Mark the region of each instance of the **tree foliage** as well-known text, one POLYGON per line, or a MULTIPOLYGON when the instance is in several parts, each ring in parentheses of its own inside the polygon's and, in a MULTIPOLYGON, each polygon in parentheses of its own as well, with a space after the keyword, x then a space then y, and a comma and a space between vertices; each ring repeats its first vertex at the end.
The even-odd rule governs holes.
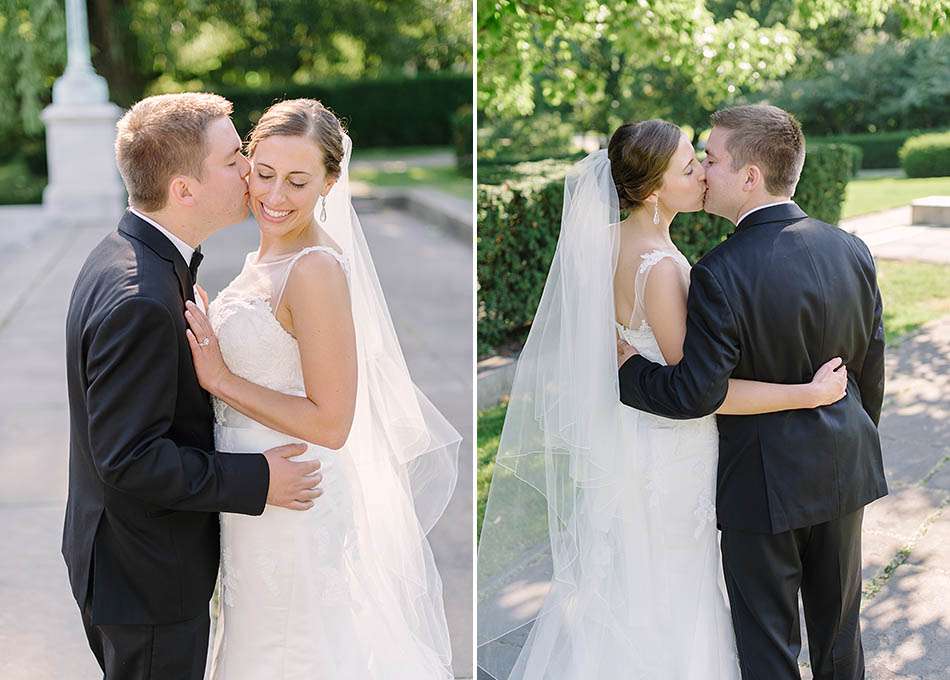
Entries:
POLYGON ((688 125, 702 124, 711 109, 762 89, 766 83, 790 74, 804 55, 823 61, 822 51, 841 42, 841 35, 852 41, 861 29, 883 25, 889 16, 905 34, 923 34, 946 28, 948 8, 943 0, 772 0, 479 0, 478 12, 479 107, 489 122, 500 121, 550 109, 568 110, 579 126, 606 131, 624 119, 663 116, 688 125))
POLYGON ((794 112, 807 131, 818 134, 856 133, 934 128, 950 125, 950 35, 939 38, 880 42, 826 62, 807 77, 799 79, 794 78, 772 84, 761 93, 774 103, 794 112))
POLYGON ((56 76, 62 73, 66 59, 65 13, 61 0, 0 0, 0 94, 0 140, 13 128, 23 127, 27 133, 35 135, 42 131, 40 113, 56 76))
MULTIPOLYGON (((462 72, 471 70, 471 5, 465 0, 364 0, 348 2, 325 0, 87 0, 93 65, 109 82, 111 98, 124 107, 148 93, 203 87, 265 87, 454 70, 462 72)), ((0 0, 0 84, 4 85, 0 99, 0 135, 15 129, 36 133, 41 129, 38 113, 49 100, 52 83, 62 72, 66 59, 64 0, 0 0)))

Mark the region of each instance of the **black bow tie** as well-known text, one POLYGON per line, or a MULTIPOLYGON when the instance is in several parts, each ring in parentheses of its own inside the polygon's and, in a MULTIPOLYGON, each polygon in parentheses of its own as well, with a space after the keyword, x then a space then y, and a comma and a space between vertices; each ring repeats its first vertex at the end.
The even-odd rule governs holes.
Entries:
POLYGON ((200 245, 193 252, 189 265, 189 270, 191 275, 192 281, 196 281, 198 268, 203 258, 200 248, 200 245))

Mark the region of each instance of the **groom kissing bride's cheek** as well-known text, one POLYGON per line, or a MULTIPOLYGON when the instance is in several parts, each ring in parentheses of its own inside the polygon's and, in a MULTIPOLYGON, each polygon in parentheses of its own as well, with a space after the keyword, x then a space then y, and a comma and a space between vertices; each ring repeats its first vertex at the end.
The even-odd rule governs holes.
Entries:
MULTIPOLYGON (((861 530, 864 506, 887 493, 878 430, 884 379, 882 308, 873 259, 862 240, 807 215, 793 199, 805 158, 805 141, 797 120, 777 107, 757 104, 716 111, 702 163, 679 127, 660 119, 626 124, 614 131, 608 146, 577 163, 567 175, 559 243, 534 324, 521 356, 495 465, 518 471, 492 485, 478 557, 487 564, 517 563, 507 522, 518 494, 528 504, 538 489, 546 493, 554 579, 509 677, 582 677, 594 659, 601 677, 647 677, 674 680, 797 679, 801 645, 798 598, 804 602, 812 672, 817 680, 861 680, 865 673, 859 614, 861 595, 861 530), (735 224, 732 235, 691 266, 670 237, 669 227, 675 215, 704 209, 735 224)), ((489 664, 507 658, 491 630, 505 630, 486 609, 481 657, 489 664)), ((485 600, 515 585, 497 577, 485 600)))
POLYGON ((108 679, 263 680, 280 677, 390 678, 388 668, 405 668, 406 677, 451 678, 450 651, 438 572, 425 536, 447 504, 455 484, 459 435, 415 386, 408 373, 349 190, 350 139, 335 114, 313 98, 277 102, 265 112, 250 135, 247 157, 231 119, 232 103, 212 93, 150 96, 134 105, 117 124, 116 160, 129 195, 129 208, 117 226, 89 255, 73 288, 67 319, 67 374, 71 420, 68 498, 62 549, 90 648, 108 679), (240 274, 211 301, 196 283, 201 243, 213 233, 247 219, 249 207, 259 226, 259 249, 246 255, 240 274), (209 602, 218 584, 220 607, 212 635, 209 602))

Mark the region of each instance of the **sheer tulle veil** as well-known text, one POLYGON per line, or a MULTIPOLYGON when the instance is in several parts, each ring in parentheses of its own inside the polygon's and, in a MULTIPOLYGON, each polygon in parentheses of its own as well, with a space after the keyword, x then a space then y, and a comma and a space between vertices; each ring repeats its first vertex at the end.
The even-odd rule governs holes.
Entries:
POLYGON ((358 367, 357 402, 353 425, 344 451, 355 463, 366 508, 366 525, 361 532, 361 561, 375 562, 377 579, 370 587, 372 596, 399 606, 415 640, 436 652, 448 674, 451 654, 443 606, 441 581, 425 536, 443 513, 456 486, 460 435, 411 380, 358 216, 353 207, 348 174, 353 142, 344 134, 344 154, 340 176, 326 198, 326 218, 320 224, 340 247, 350 266, 350 296, 356 334, 358 367))
POLYGON ((580 588, 597 587, 595 573, 606 553, 604 543, 617 499, 617 457, 621 447, 613 282, 619 245, 619 204, 606 150, 597 151, 575 164, 566 176, 560 236, 538 309, 518 363, 497 456, 478 547, 478 666, 493 678, 523 678, 528 662, 536 672, 555 651, 561 658, 572 653, 569 625, 530 626, 547 617, 583 616, 569 606, 580 588), (527 643, 519 644, 530 627, 527 643))

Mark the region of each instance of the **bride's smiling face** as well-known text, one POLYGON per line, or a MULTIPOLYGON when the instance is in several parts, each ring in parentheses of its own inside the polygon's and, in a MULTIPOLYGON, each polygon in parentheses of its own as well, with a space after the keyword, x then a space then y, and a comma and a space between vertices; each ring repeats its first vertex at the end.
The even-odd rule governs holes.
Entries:
POLYGON ((313 220, 315 207, 321 195, 326 195, 335 181, 328 177, 324 164, 322 149, 308 137, 273 135, 262 139, 258 142, 251 157, 251 172, 248 180, 251 210, 262 231, 278 236, 293 232, 310 224, 313 220))
POLYGON ((705 172, 698 160, 688 137, 683 133, 680 138, 679 144, 670 161, 664 174, 661 188, 658 193, 662 206, 671 212, 695 212, 702 209, 706 189, 705 172))

